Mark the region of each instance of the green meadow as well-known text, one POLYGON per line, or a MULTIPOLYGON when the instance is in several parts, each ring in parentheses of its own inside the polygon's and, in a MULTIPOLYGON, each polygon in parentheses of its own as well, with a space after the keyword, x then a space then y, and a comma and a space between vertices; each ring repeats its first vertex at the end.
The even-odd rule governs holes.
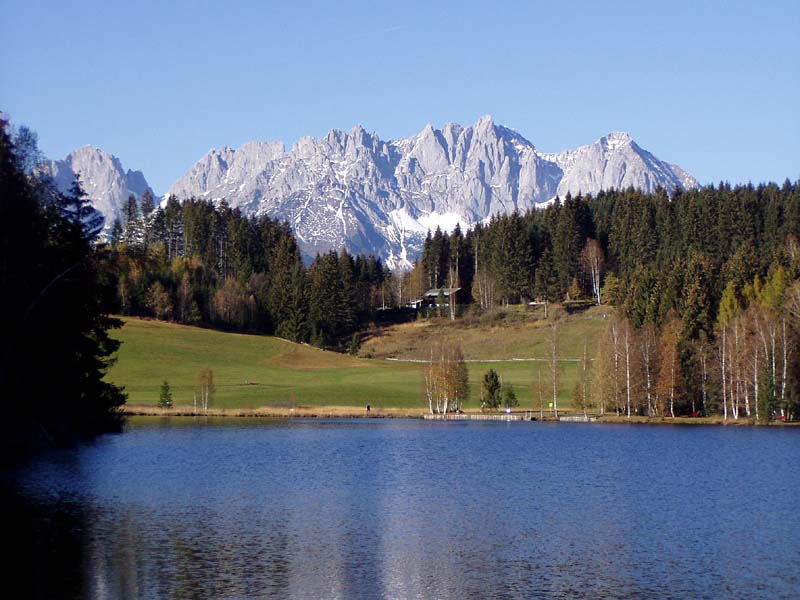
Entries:
MULTIPOLYGON (((435 320, 386 328, 370 336, 362 348, 361 357, 357 358, 267 336, 228 333, 158 321, 125 318, 123 327, 112 334, 122 342, 117 361, 109 370, 107 379, 125 387, 130 405, 154 405, 158 403, 160 387, 164 380, 169 382, 175 406, 191 406, 198 373, 205 367, 212 369, 216 391, 212 407, 231 408, 345 406, 361 407, 368 403, 377 408, 424 408, 422 363, 408 361, 424 358, 424 348, 434 340, 461 343, 467 359, 471 385, 471 397, 465 408, 479 408, 480 379, 489 368, 495 368, 505 384, 513 384, 522 409, 539 409, 536 385, 539 369, 545 391, 545 407, 548 401, 549 370, 542 360, 546 343, 546 327, 538 321, 465 325, 435 320), (378 352, 377 340, 390 354, 378 352)), ((560 406, 568 407, 578 372, 578 360, 586 338, 590 350, 605 321, 600 313, 566 317, 561 332, 559 346, 561 352, 559 398, 560 406)))

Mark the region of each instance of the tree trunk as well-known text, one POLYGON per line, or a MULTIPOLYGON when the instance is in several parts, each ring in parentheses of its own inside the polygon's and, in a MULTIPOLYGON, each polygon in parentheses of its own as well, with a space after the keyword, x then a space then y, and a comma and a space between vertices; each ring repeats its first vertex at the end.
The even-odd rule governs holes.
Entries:
POLYGON ((756 419, 758 420, 759 417, 758 402, 757 400, 759 392, 758 365, 758 349, 753 353, 753 385, 756 411, 755 412, 756 419))
POLYGON ((708 377, 707 362, 707 357, 704 349, 701 354, 702 378, 702 411, 704 416, 708 414, 707 411, 707 381, 708 377))
POLYGON ((787 368, 789 353, 787 344, 786 325, 786 321, 785 317, 782 317, 782 371, 781 394, 781 408, 782 412, 786 401, 787 372, 787 368))
POLYGON ((630 361, 630 342, 629 338, 630 332, 630 327, 626 321, 625 328, 625 346, 626 368, 626 407, 627 419, 630 420, 631 414, 631 384, 630 361))
POLYGON ((670 364, 671 373, 670 388, 670 414, 673 419, 675 417, 674 408, 674 402, 675 380, 675 363, 676 361, 675 352, 673 351, 670 364))
POLYGON ((550 354, 551 352, 550 362, 553 397, 553 413, 555 418, 558 418, 557 398, 558 384, 558 372, 557 357, 558 347, 558 324, 554 321, 551 325, 550 354))
POLYGON ((583 371, 582 380, 582 405, 584 417, 588 419, 587 410, 587 383, 588 371, 587 348, 587 343, 584 339, 584 345, 582 367, 583 371))
POLYGON ((726 370, 726 335, 727 327, 722 327, 722 337, 720 347, 721 372, 723 405, 723 419, 727 422, 727 398, 726 381, 727 377, 726 370))
POLYGON ((540 418, 542 421, 544 417, 543 394, 542 381, 541 372, 541 368, 538 371, 538 394, 540 402, 540 418))

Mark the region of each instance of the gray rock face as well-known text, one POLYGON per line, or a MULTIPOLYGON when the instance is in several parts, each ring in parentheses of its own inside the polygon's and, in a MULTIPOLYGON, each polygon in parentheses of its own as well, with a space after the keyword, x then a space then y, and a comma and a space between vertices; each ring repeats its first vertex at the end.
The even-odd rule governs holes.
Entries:
POLYGON ((132 193, 139 200, 146 190, 153 193, 141 171, 124 170, 118 158, 99 149, 87 146, 69 153, 63 160, 47 161, 40 166, 39 170, 52 177, 60 190, 68 191, 72 185, 76 175, 80 175, 80 182, 92 204, 104 217, 106 225, 110 226, 116 218, 120 218, 120 213, 124 203, 132 193))
POLYGON ((612 132, 591 145, 581 147, 576 150, 544 155, 544 158, 559 165, 565 174, 558 186, 558 195, 562 197, 569 193, 573 195, 590 193, 595 194, 601 190, 635 188, 648 193, 655 191, 658 186, 672 191, 676 186, 685 189, 697 186, 697 181, 675 165, 667 164, 641 148, 624 132, 612 132))
POLYGON ((677 166, 667 164, 636 145, 626 133, 611 133, 591 145, 555 154, 542 153, 517 132, 497 124, 488 115, 469 128, 450 123, 438 130, 428 125, 416 136, 388 142, 356 125, 349 133, 333 130, 323 139, 303 138, 287 153, 282 143, 248 143, 237 149, 212 150, 168 190, 179 198, 195 197, 216 200, 224 200, 248 213, 265 214, 291 223, 303 251, 309 255, 345 245, 353 252, 374 252, 396 267, 418 256, 427 229, 450 229, 460 222, 463 228, 498 213, 529 209, 566 194, 589 193, 632 186, 650 193, 659 186, 669 189, 695 187, 697 182, 677 166))
MULTIPOLYGON (((468 128, 450 122, 437 130, 429 124, 416 136, 388 142, 356 125, 350 132, 332 130, 324 139, 302 138, 288 153, 282 142, 250 142, 237 149, 226 148, 211 150, 168 190, 180 199, 195 197, 215 201, 224 200, 248 214, 264 214, 291 223, 303 252, 309 255, 346 246, 352 252, 375 253, 394 267, 404 266, 419 255, 426 232, 439 226, 450 231, 459 222, 463 228, 497 214, 527 210, 569 193, 575 195, 631 186, 650 193, 660 186, 668 189, 697 187, 697 181, 678 167, 665 163, 641 148, 625 133, 611 133, 592 144, 570 152, 542 153, 517 132, 497 124, 487 115, 468 128)), ((62 189, 68 189, 77 173, 93 205, 105 216, 107 226, 118 216, 129 193, 139 198, 149 187, 141 171, 124 171, 118 158, 90 146, 71 152, 64 160, 47 162, 41 169, 50 174, 62 189)))

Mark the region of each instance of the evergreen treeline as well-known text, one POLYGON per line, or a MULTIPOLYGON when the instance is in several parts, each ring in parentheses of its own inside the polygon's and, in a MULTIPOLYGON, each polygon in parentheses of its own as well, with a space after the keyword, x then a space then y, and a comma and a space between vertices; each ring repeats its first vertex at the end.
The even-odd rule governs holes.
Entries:
POLYGON ((541 210, 497 216, 463 235, 457 228, 451 235, 438 230, 425 241, 422 258, 405 277, 405 288, 411 297, 427 287, 461 287, 474 304, 488 310, 494 305, 527 301, 564 302, 567 307, 603 302, 620 308, 601 347, 592 350, 611 382, 595 377, 595 405, 638 414, 715 413, 738 418, 740 411, 747 416, 793 418, 800 403, 800 323, 800 184, 787 181, 782 185, 710 186, 686 192, 644 194, 633 190, 601 192, 597 197, 569 196, 541 210))
POLYGON ((343 347, 357 331, 373 318, 375 307, 380 306, 382 288, 389 275, 381 261, 372 256, 352 256, 345 250, 318 255, 309 266, 305 266, 289 226, 266 217, 246 217, 223 202, 217 205, 202 200, 190 199, 180 203, 172 196, 163 208, 154 208, 152 198, 145 196, 140 205, 133 196, 125 203, 125 225, 115 224, 111 240, 115 258, 119 307, 123 314, 148 316, 185 323, 202 323, 221 328, 274 334, 293 341, 310 341, 320 346, 343 347))
POLYGON ((671 198, 663 191, 650 195, 630 190, 602 192, 596 196, 566 197, 543 210, 494 216, 487 225, 478 224, 464 235, 458 227, 449 235, 438 230, 426 239, 421 259, 407 278, 409 299, 421 288, 461 287, 482 307, 537 299, 557 302, 568 298, 593 297, 591 259, 601 261, 601 283, 608 287, 606 300, 628 307, 638 326, 645 320, 646 304, 657 313, 647 318, 662 323, 671 308, 682 313, 684 302, 683 292, 701 272, 706 276, 710 305, 718 304, 727 281, 733 280, 739 290, 757 274, 764 280, 771 268, 781 265, 788 270, 797 269, 794 245, 800 237, 800 189, 788 181, 783 185, 711 186, 686 192, 676 191, 671 198))
POLYGON ((121 323, 106 316, 114 301, 114 289, 110 285, 102 247, 94 247, 84 225, 92 210, 77 183, 69 194, 58 193, 53 186, 31 174, 39 159, 35 134, 21 127, 12 141, 10 124, 0 119, 0 291, 0 399, 3 415, 0 437, 4 458, 23 454, 46 445, 70 443, 80 438, 119 426, 119 416, 115 409, 125 401, 121 390, 101 379, 118 344, 107 335, 108 329, 121 323))
MULTIPOLYGON (((614 373, 614 381, 594 384, 595 405, 633 414, 713 413, 791 418, 798 403, 798 325, 791 308, 800 300, 800 189, 788 181, 783 185, 712 186, 685 192, 644 194, 631 189, 557 200, 544 210, 496 216, 464 233, 458 227, 450 234, 438 230, 428 235, 420 259, 409 272, 391 274, 376 258, 329 252, 304 265, 289 226, 264 217, 246 217, 224 204, 170 198, 162 210, 147 195, 140 204, 132 197, 125 209, 125 225, 115 224, 113 238, 119 307, 125 313, 240 330, 273 333, 291 340, 344 349, 357 347, 357 332, 375 318, 377 306, 402 306, 432 288, 462 288, 461 301, 480 311, 522 302, 563 303, 568 308, 604 303, 619 307, 602 347, 591 349, 595 366, 611 359, 604 372, 614 373)), ((456 318, 455 297, 439 293, 439 303, 450 304, 449 316, 456 318)))

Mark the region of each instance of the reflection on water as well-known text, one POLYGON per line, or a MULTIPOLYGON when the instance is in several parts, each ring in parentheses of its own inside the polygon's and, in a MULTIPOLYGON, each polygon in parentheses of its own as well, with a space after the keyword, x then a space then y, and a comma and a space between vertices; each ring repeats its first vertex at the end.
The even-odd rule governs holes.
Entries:
POLYGON ((431 423, 415 421, 214 421, 210 422, 139 420, 123 435, 105 437, 94 445, 43 460, 13 481, 22 494, 31 564, 28 594, 34 597, 137 598, 676 598, 795 598, 800 587, 794 566, 800 558, 800 474, 797 460, 800 432, 782 430, 483 423, 431 423))

